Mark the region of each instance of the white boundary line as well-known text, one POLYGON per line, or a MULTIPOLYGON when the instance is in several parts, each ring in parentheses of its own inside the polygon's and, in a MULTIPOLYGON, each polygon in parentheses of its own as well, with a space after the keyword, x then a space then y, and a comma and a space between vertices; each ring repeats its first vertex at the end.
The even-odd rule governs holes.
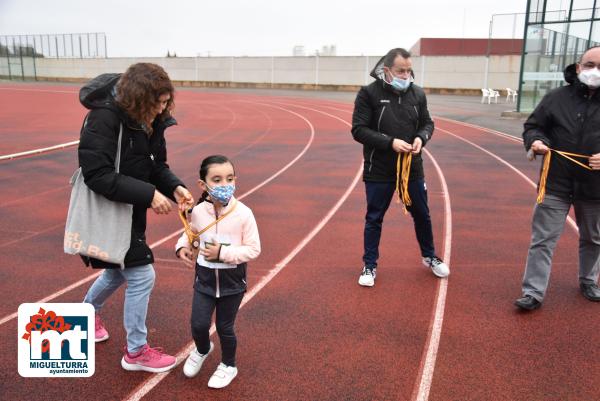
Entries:
POLYGON ((0 90, 17 91, 41 92, 52 93, 63 93, 70 94, 77 93, 80 91, 75 91, 55 90, 49 90, 30 88, 14 88, 0 87, 0 90))
MULTIPOLYGON (((436 300, 435 311, 432 320, 432 326, 428 336, 427 345, 424 351, 425 358, 422 362, 422 366, 420 370, 420 379, 418 379, 419 386, 413 399, 420 401, 424 401, 428 400, 430 390, 441 336, 447 291, 448 283, 448 278, 443 278, 438 280, 438 288, 436 300)), ((445 231, 444 242, 444 253, 443 260, 450 266, 452 239, 452 217, 450 197, 445 177, 441 169, 436 160, 425 147, 423 150, 431 160, 435 168, 440 179, 444 196, 444 213, 445 217, 444 224, 445 231)))
MULTIPOLYGON (((342 196, 319 223, 315 226, 307 236, 303 238, 291 252, 279 262, 264 276, 260 280, 245 296, 240 306, 241 309, 276 276, 320 231, 336 213, 350 195, 362 177, 362 169, 363 163, 361 162, 360 166, 353 180, 342 196)), ((128 401, 138 401, 147 394, 174 370, 167 372, 156 374, 143 382, 124 400, 128 401)), ((195 347, 195 343, 192 340, 181 350, 176 355, 179 365, 183 360, 195 347)), ((214 333, 215 329, 213 324, 210 330, 210 336, 214 333)), ((335 118, 340 120, 348 125, 344 120, 332 115, 335 118)))
POLYGON ((4 155, 0 156, 0 161, 5 160, 9 160, 20 157, 50 152, 50 151, 62 149, 73 146, 79 144, 79 140, 75 140, 77 141, 73 141, 56 145, 49 147, 31 150, 12 154, 4 155))
MULTIPOLYGON (((240 200, 262 187, 280 175, 288 169, 303 156, 312 144, 315 136, 315 131, 314 127, 309 120, 299 114, 287 109, 276 106, 269 106, 271 107, 281 109, 299 117, 307 123, 311 132, 309 140, 303 149, 294 159, 281 169, 266 180, 256 186, 237 198, 240 200)), ((43 303, 48 302, 96 278, 102 272, 98 272, 84 278, 38 301, 34 303, 43 303)), ((151 250, 152 249, 175 237, 183 232, 183 228, 166 236, 150 245, 151 250)), ((17 317, 17 313, 15 312, 0 319, 0 326, 5 323, 17 317)))

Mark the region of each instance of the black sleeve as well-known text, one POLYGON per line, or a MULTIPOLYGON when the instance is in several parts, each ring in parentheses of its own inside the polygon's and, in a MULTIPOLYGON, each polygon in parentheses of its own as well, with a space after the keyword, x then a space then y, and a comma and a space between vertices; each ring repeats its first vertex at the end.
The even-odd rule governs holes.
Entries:
POLYGON ((352 120, 352 129, 351 131, 354 139, 358 142, 373 148, 381 150, 386 150, 391 148, 393 138, 383 133, 374 130, 370 128, 373 117, 374 118, 372 109, 369 100, 369 95, 365 86, 358 93, 355 101, 355 105, 352 120))
POLYGON ((422 93, 421 100, 419 104, 419 130, 416 135, 416 136, 420 137, 423 143, 423 147, 430 140, 433 134, 434 128, 434 123, 430 115, 427 104, 425 93, 422 93))
POLYGON ((153 170, 151 174, 150 180, 157 188, 160 192, 174 201, 175 201, 173 194, 176 187, 180 185, 185 187, 184 183, 172 172, 167 163, 167 155, 166 142, 163 131, 161 135, 159 148, 155 157, 155 161, 153 170))
POLYGON ((549 124, 549 116, 547 111, 548 109, 549 97, 545 96, 528 118, 524 124, 523 141, 526 150, 529 150, 533 142, 540 139, 546 146, 551 146, 551 142, 549 138, 546 134, 546 130, 549 124))
POLYGON ((149 207, 153 198, 155 187, 151 184, 126 175, 115 173, 115 162, 120 125, 120 121, 115 112, 107 109, 95 109, 88 114, 87 120, 81 132, 78 150, 79 163, 81 167, 85 182, 89 188, 110 200, 149 207))

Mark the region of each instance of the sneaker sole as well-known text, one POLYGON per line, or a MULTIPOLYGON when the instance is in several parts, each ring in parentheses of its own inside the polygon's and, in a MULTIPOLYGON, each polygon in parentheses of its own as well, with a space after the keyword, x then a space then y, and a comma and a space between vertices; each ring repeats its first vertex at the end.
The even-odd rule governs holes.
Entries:
POLYGON ((360 286, 367 287, 372 287, 374 286, 374 282, 372 283, 361 283, 359 280, 358 283, 360 286))
POLYGON ((95 341, 96 343, 103 342, 109 339, 109 335, 107 334, 106 336, 98 338, 95 338, 95 341))
POLYGON ((208 387, 214 389, 221 389, 226 387, 234 380, 238 373, 236 372, 235 374, 228 383, 225 384, 220 386, 208 384, 208 387))
MULTIPOLYGON (((196 372, 192 374, 188 374, 185 370, 185 362, 182 371, 183 369, 184 376, 186 376, 188 378, 192 378, 196 376, 197 376, 201 369, 202 365, 204 362, 204 360, 196 372)), ((212 341, 211 340, 209 350, 205 356, 205 358, 209 356, 207 355, 210 355, 214 348, 214 345, 212 341)), ((187 358, 186 361, 187 363, 187 358)))
POLYGON ((173 364, 165 367, 157 368, 153 368, 145 366, 135 363, 132 364, 127 362, 123 356, 121 363, 122 368, 128 371, 144 371, 154 373, 159 373, 169 371, 177 365, 177 358, 173 364))

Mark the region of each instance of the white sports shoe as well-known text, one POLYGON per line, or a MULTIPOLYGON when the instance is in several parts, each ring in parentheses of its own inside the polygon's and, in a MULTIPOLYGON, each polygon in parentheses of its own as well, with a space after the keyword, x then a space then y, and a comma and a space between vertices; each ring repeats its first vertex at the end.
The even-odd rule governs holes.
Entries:
POLYGON ((447 277, 450 273, 449 266, 436 256, 431 257, 425 257, 421 260, 425 266, 430 268, 435 276, 442 278, 447 277))
POLYGON ((233 379, 237 376, 238 371, 237 367, 229 366, 225 365, 224 363, 220 363, 216 370, 213 374, 208 383, 208 387, 217 389, 225 387, 230 384, 233 379))
POLYGON ((358 284, 362 286, 370 287, 374 286, 374 283, 376 275, 376 268, 370 269, 365 266, 363 269, 358 281, 358 284))
POLYGON ((195 377, 199 372, 204 361, 207 357, 214 349, 214 345, 211 341, 209 351, 205 354, 201 354, 195 349, 191 351, 185 363, 183 368, 183 372, 186 377, 191 378, 195 377))

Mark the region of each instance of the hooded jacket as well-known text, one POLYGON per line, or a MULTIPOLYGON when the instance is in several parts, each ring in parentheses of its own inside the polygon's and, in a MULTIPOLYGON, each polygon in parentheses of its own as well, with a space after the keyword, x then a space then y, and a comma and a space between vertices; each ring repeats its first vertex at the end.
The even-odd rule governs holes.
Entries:
MULTIPOLYGON (((153 254, 146 242, 146 213, 151 204, 155 189, 174 201, 173 192, 178 185, 185 186, 171 171, 166 162, 167 154, 164 133, 166 128, 177 123, 172 117, 162 121, 158 118, 153 122, 153 133, 149 136, 141 125, 128 116, 116 103, 114 98, 115 86, 121 74, 103 74, 88 82, 80 91, 79 95, 81 104, 90 110, 81 131, 78 152, 79 161, 85 182, 90 189, 112 201, 133 204, 131 243, 124 262, 126 268, 149 264, 154 262, 153 254), (118 175, 114 168, 119 130, 122 123, 123 129, 120 170, 118 175)), ((95 268, 117 268, 120 266, 91 258, 84 258, 84 262, 95 268)))
MULTIPOLYGON (((417 136, 421 139, 424 147, 433 134, 434 124, 428 111, 426 97, 422 88, 412 83, 406 91, 398 91, 384 81, 383 56, 371 72, 371 76, 376 80, 369 85, 362 87, 357 95, 352 120, 352 134, 354 139, 363 145, 364 170, 363 175, 363 181, 375 181, 392 182, 396 180, 396 168, 397 154, 392 147, 393 138, 397 138, 411 144, 417 136)), ((409 180, 424 178, 421 154, 413 155, 409 180)))
MULTIPOLYGON (((557 88, 546 94, 524 124, 523 138, 525 147, 528 151, 535 140, 540 140, 549 147, 557 150, 587 155, 591 155, 600 152, 600 95, 598 90, 590 97, 588 87, 577 79, 576 64, 571 64, 564 70, 564 77, 568 85, 557 88)), ((552 155, 550 167, 546 185, 546 192, 565 199, 600 200, 600 174, 596 171, 589 171, 558 155, 552 155)))
MULTIPOLYGON (((258 227, 251 209, 233 197, 227 206, 221 210, 221 214, 232 212, 201 235, 200 239, 202 246, 204 242, 221 243, 218 261, 206 261, 200 254, 196 262, 196 276, 194 286, 195 290, 210 296, 218 298, 245 292, 247 288, 247 262, 255 259, 259 256, 261 249, 258 227)), ((191 216, 191 228, 197 233, 218 219, 214 206, 210 201, 203 201, 194 207, 191 216)), ((177 253, 182 247, 191 248, 185 232, 179 239, 175 247, 177 253)))

